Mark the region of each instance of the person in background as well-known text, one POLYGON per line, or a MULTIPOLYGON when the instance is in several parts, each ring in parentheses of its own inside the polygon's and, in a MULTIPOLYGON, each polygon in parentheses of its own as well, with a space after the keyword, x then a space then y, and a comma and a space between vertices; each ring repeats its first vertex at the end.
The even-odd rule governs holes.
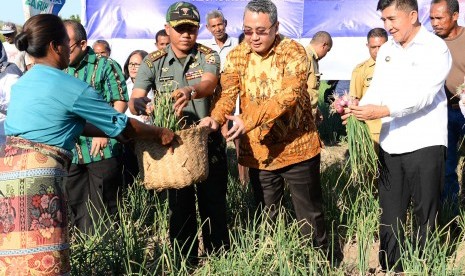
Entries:
POLYGON ((457 21, 459 17, 459 4, 457 0, 432 0, 430 8, 430 19, 433 30, 435 34, 444 40, 450 50, 452 57, 452 67, 447 77, 445 84, 445 89, 447 98, 448 126, 448 143, 446 159, 445 185, 442 191, 441 199, 446 208, 453 211, 454 215, 458 215, 459 209, 459 186, 457 173, 458 157, 458 147, 462 142, 465 132, 465 119, 462 115, 459 106, 459 97, 455 96, 456 88, 464 82, 465 72, 465 55, 464 51, 465 39, 465 32, 463 27, 458 25, 457 21))
POLYGON ((318 61, 324 58, 329 51, 331 50, 333 43, 331 35, 327 32, 323 31, 317 31, 312 38, 309 45, 306 48, 306 50, 309 61, 311 61, 307 83, 308 91, 311 97, 312 107, 312 114, 314 117, 317 125, 324 119, 318 108, 318 104, 320 81, 321 74, 319 71, 319 66, 318 61))
POLYGON ((19 69, 23 72, 25 71, 24 52, 19 51, 15 45, 15 38, 17 34, 17 29, 15 24, 11 22, 5 22, 1 28, 0 33, 5 37, 5 42, 3 42, 3 46, 7 54, 8 58, 8 62, 15 63, 19 69))
MULTIPOLYGON (((224 17, 223 13, 219 10, 213 10, 208 12, 206 16, 207 28, 213 36, 210 40, 207 45, 217 52, 219 54, 221 62, 221 73, 223 70, 226 59, 227 54, 236 46, 238 45, 238 39, 230 36, 226 33, 227 21, 224 17)), ((244 185, 249 182, 248 170, 249 169, 239 164, 238 165, 239 181, 244 185)), ((240 114, 240 100, 238 97, 236 104, 234 115, 240 114)), ((221 131, 224 137, 229 129, 229 124, 224 124, 221 131)), ((234 142, 236 150, 236 155, 239 156, 239 139, 235 139, 234 142)))
POLYGON ((311 99, 307 89, 308 70, 310 65, 304 47, 294 40, 280 36, 277 9, 272 0, 252 0, 246 5, 243 18, 245 40, 228 54, 221 78, 222 92, 209 117, 202 119, 200 125, 209 127, 214 131, 218 130, 228 119, 236 122, 228 132, 228 141, 232 141, 237 137, 242 136, 240 143, 239 162, 249 168, 250 179, 253 189, 256 202, 264 208, 272 221, 277 217, 283 198, 285 179, 289 187, 301 234, 315 246, 327 249, 328 242, 322 204, 323 199, 320 178, 320 158, 321 144, 314 120, 311 114, 311 99), (241 98, 241 114, 234 116, 229 115, 234 109, 237 97, 241 98))
MULTIPOLYGON (((213 101, 213 95, 218 83, 220 68, 220 59, 217 53, 210 48, 200 44, 196 43, 200 22, 200 15, 197 8, 189 2, 176 2, 169 7, 166 16, 165 29, 171 41, 167 48, 153 52, 144 59, 139 69, 129 105, 132 114, 148 114, 153 111, 153 107, 148 109, 147 104, 151 100, 146 96, 152 87, 155 93, 171 93, 176 100, 174 107, 179 115, 185 118, 187 126, 194 124, 209 114, 213 101)), ((226 197, 228 178, 226 155, 226 143, 220 132, 209 133, 208 146, 209 170, 208 178, 204 181, 181 189, 168 189, 168 200, 170 212, 170 239, 174 247, 180 249, 182 254, 194 265, 198 261, 198 228, 196 210, 196 202, 198 203, 204 248, 207 253, 229 248, 229 238, 226 219, 226 197)))
POLYGON ((377 5, 385 28, 393 38, 381 46, 376 58, 376 69, 369 87, 358 106, 349 106, 351 112, 343 116, 344 121, 351 115, 362 121, 378 119, 382 120, 380 138, 378 191, 381 211, 379 235, 380 239, 379 261, 383 270, 398 273, 404 270, 401 259, 405 257, 402 253, 405 238, 404 229, 410 202, 416 219, 418 232, 413 234, 417 239, 418 249, 421 255, 427 238, 436 228, 436 221, 440 204, 440 196, 444 181, 447 138, 447 101, 444 89, 444 83, 452 64, 452 58, 445 42, 421 25, 418 18, 418 4, 416 0, 380 0, 377 5))
MULTIPOLYGON (((128 91, 128 96, 131 97, 132 91, 137 73, 140 66, 143 60, 148 54, 145 50, 136 50, 131 52, 126 61, 123 67, 123 72, 126 79, 126 83, 128 91)), ((124 145, 123 161, 124 167, 124 177, 126 186, 133 184, 139 172, 138 160, 134 150, 134 144, 130 142, 124 145)), ((146 115, 133 115, 128 108, 125 113, 128 117, 136 119, 144 123, 150 123, 150 118, 146 115)), ((151 100, 153 97, 153 93, 151 90, 148 94, 148 96, 151 100)))
MULTIPOLYGON (((128 96, 131 97, 134 84, 140 65, 141 66, 143 59, 149 54, 143 50, 136 50, 131 52, 124 64, 123 69, 124 76, 126 79, 126 83, 128 92, 128 96)), ((145 115, 133 115, 128 108, 125 113, 129 117, 134 118, 142 122, 147 122, 149 118, 145 115)), ((148 96, 151 100, 153 97, 153 91, 148 92, 148 96)))
POLYGON ((105 40, 96 40, 93 44, 92 48, 95 53, 95 54, 107 57, 107 58, 110 57, 111 53, 111 48, 109 43, 105 40))
MULTIPOLYGON (((349 95, 358 99, 361 99, 366 92, 370 85, 371 80, 372 80, 375 67, 377 54, 380 48, 388 39, 386 30, 379 28, 374 28, 369 31, 367 35, 367 46, 370 56, 367 60, 357 65, 353 71, 350 84, 349 95)), ((377 153, 379 150, 379 135, 381 128, 381 119, 371 121, 366 121, 367 126, 369 127, 372 139, 377 153)))
POLYGON ((2 44, 0 44, 0 107, 0 146, 4 144, 6 140, 6 137, 4 131, 4 122, 6 118, 11 92, 11 86, 22 76, 22 72, 15 64, 7 61, 7 55, 2 44))
POLYGON ((155 45, 159 51, 160 50, 165 49, 170 42, 170 38, 164 29, 157 31, 155 38, 155 45))
POLYGON ((2 212, 0 219, 2 226, 2 241, 0 245, 0 275, 69 275, 71 269, 66 200, 62 187, 72 155, 75 140, 80 134, 96 136, 110 136, 125 140, 135 137, 154 140, 163 145, 169 145, 175 134, 167 129, 143 124, 120 113, 108 105, 90 85, 61 71, 69 66, 70 44, 66 29, 59 17, 51 14, 41 14, 32 17, 27 21, 16 39, 16 45, 19 50, 26 51, 35 59, 36 65, 26 74, 17 81, 12 90, 8 116, 5 123, 7 138, 6 145, 0 148, 0 187, 2 212))
POLYGON ((219 54, 221 62, 221 71, 223 71, 225 61, 227 55, 234 47, 238 45, 238 39, 230 36, 226 33, 227 21, 224 17, 223 13, 219 10, 213 10, 208 12, 206 16, 207 28, 213 36, 210 40, 207 45, 217 52, 219 54))
MULTIPOLYGON (((124 186, 122 152, 123 154, 123 145, 114 139, 98 137, 93 138, 80 136, 75 145, 73 161, 70 167, 69 174, 65 185, 71 211, 71 223, 81 231, 88 233, 93 231, 92 216, 97 217, 106 211, 112 216, 116 214, 117 208, 118 191, 124 186), (92 205, 89 211, 88 204, 92 205)), ((65 19, 64 23, 70 39, 70 62, 66 72, 91 85, 109 105, 122 114, 126 111, 128 98, 125 78, 118 64, 111 59, 101 55, 97 55, 87 44, 87 35, 85 29, 79 22, 65 19)))

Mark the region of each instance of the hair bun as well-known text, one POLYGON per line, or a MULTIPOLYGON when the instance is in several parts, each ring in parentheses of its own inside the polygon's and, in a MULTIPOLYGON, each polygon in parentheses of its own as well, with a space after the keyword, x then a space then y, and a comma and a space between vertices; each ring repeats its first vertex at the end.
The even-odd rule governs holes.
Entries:
POLYGON ((15 38, 15 42, 16 48, 20 51, 27 51, 28 45, 28 38, 26 33, 24 32, 20 32, 15 38))

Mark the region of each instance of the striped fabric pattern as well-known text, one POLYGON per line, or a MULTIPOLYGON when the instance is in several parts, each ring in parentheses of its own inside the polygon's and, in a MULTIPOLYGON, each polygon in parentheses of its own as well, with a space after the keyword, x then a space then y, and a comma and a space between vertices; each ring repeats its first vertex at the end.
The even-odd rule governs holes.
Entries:
POLYGON ((72 157, 71 152, 58 148, 28 141, 17 137, 7 137, 6 144, 0 148, 0 275, 67 275, 70 271, 69 247, 67 209, 65 198, 61 188, 72 157))
MULTIPOLYGON (((127 102, 129 100, 127 90, 125 78, 118 63, 110 58, 96 55, 92 48, 88 47, 87 53, 76 67, 69 67, 66 69, 67 73, 89 84, 111 105, 116 101, 123 101, 127 102)), ((110 158, 122 155, 122 145, 114 139, 109 139, 108 145, 95 157, 90 154, 92 145, 92 138, 83 136, 79 136, 74 153, 73 163, 86 164, 99 161, 110 158)))

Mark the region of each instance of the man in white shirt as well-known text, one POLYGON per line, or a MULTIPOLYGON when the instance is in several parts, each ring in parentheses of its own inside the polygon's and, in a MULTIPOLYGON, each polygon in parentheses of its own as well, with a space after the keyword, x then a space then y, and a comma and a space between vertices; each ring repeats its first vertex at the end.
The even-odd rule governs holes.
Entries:
POLYGON ((218 53, 220 57, 221 63, 221 71, 223 71, 224 64, 227 55, 234 47, 238 45, 238 39, 230 36, 226 33, 227 21, 224 16, 220 10, 212 10, 206 15, 207 28, 213 36, 207 45, 218 53))
POLYGON ((15 63, 22 72, 26 71, 25 70, 25 53, 18 50, 15 45, 15 38, 17 34, 16 24, 9 22, 3 24, 0 30, 0 34, 4 36, 6 42, 3 42, 3 46, 7 54, 8 58, 8 62, 15 63))
MULTIPOLYGON (((418 21, 418 4, 416 0, 379 0, 377 7, 381 12, 381 18, 384 22, 384 26, 393 38, 382 46, 377 54, 377 63, 371 84, 358 107, 352 105, 350 113, 360 120, 371 120, 381 118, 382 126, 380 137, 380 167, 379 188, 380 206, 382 211, 380 225, 380 262, 383 270, 404 271, 400 261, 401 253, 400 248, 404 240, 403 226, 406 222, 407 209, 412 200, 419 229, 419 244, 423 247, 428 232, 436 227, 435 221, 440 203, 441 190, 444 184, 445 160, 447 141, 447 103, 443 85, 452 64, 451 55, 444 41, 426 30, 418 21)), ((343 116, 345 120, 350 114, 343 116)))

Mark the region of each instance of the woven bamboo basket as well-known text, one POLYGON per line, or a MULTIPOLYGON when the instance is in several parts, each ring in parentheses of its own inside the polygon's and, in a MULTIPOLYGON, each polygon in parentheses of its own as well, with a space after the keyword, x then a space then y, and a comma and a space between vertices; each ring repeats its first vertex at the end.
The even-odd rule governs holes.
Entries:
POLYGON ((207 178, 209 170, 208 161, 208 149, 207 144, 209 131, 207 127, 193 127, 185 130, 175 131, 178 138, 173 144, 174 151, 172 155, 168 150, 169 148, 149 140, 137 140, 135 144, 135 151, 137 155, 141 176, 146 189, 150 189, 161 190, 171 188, 179 189, 204 180, 207 178))

